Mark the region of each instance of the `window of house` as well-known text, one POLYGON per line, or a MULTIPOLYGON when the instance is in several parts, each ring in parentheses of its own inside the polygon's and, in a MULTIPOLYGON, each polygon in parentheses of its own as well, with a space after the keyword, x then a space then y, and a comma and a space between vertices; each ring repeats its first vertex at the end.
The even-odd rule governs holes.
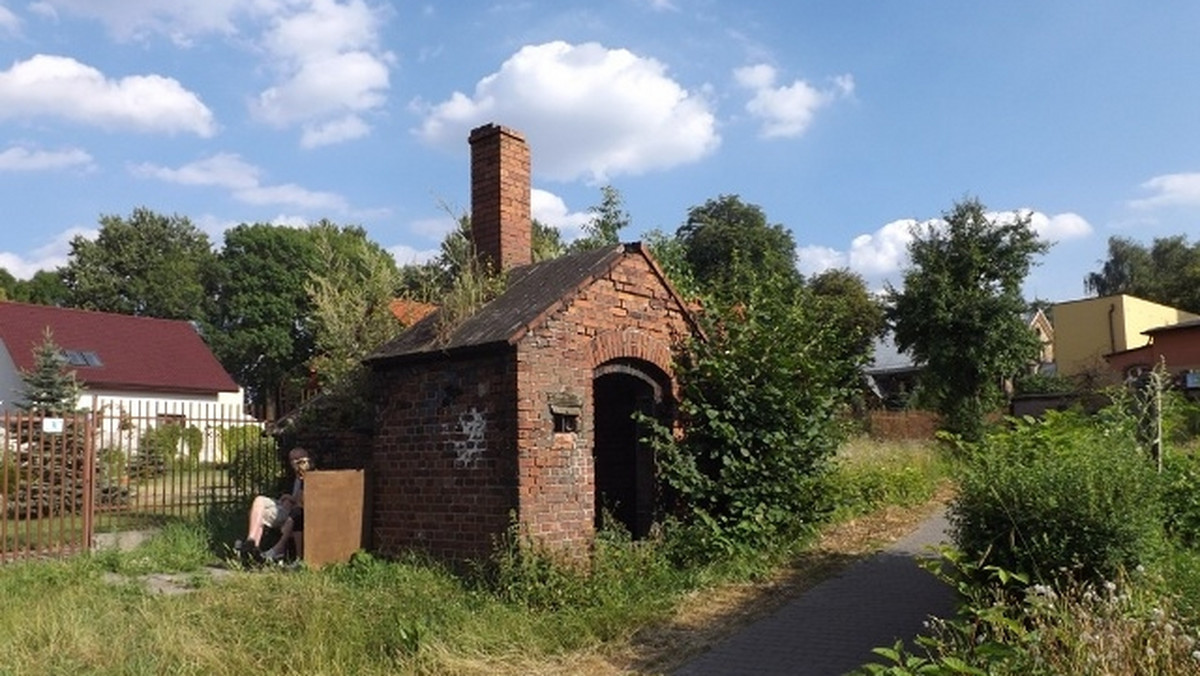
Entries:
POLYGON ((62 355, 67 364, 72 366, 87 367, 98 367, 104 365, 95 351, 63 350, 62 355))

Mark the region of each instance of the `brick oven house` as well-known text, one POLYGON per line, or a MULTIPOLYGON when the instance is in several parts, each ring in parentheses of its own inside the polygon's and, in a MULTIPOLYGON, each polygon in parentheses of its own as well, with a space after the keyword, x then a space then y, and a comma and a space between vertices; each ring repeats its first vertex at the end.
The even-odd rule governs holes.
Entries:
POLYGON ((653 454, 638 443, 639 429, 631 414, 638 411, 669 420, 673 410, 672 346, 697 330, 692 317, 649 252, 639 244, 622 244, 532 264, 529 149, 519 132, 488 124, 471 132, 472 234, 478 255, 508 273, 507 291, 449 330, 439 329, 439 312, 423 319, 366 359, 382 388, 371 463, 371 535, 374 549, 386 554, 414 549, 452 560, 479 558, 491 553, 495 538, 515 525, 536 544, 561 551, 579 551, 590 543, 603 512, 610 513, 638 537, 646 534, 655 515, 655 479, 653 454))

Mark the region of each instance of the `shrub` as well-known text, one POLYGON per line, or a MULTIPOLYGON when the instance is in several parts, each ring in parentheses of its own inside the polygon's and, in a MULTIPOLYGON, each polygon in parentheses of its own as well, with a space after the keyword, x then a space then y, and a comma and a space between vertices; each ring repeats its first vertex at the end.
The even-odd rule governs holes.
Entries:
POLYGON ((818 522, 824 501, 822 476, 841 439, 837 415, 849 396, 833 363, 846 359, 840 341, 801 290, 789 286, 786 279, 765 278, 728 307, 714 302, 705 315, 707 339, 694 340, 678 352, 676 370, 682 395, 679 407, 685 433, 678 441, 670 428, 659 425, 652 439, 660 474, 676 501, 676 514, 684 523, 695 552, 725 557, 740 550, 756 550, 793 539, 818 522))
POLYGON ((228 471, 232 482, 242 492, 248 494, 273 493, 276 485, 283 474, 277 447, 274 439, 263 435, 259 427, 251 425, 223 428, 220 432, 220 442, 223 455, 228 459, 228 471))
POLYGON ((1163 487, 1163 501, 1165 513, 1165 523, 1167 534, 1180 544, 1189 547, 1200 545, 1200 457, 1193 452, 1167 454, 1164 460, 1163 487))
POLYGON ((1155 468, 1137 445, 1134 426, 1118 411, 1107 411, 1092 419, 1075 412, 1049 412, 1043 421, 1015 420, 1009 429, 992 433, 976 446, 964 446, 967 457, 960 478, 960 492, 949 508, 955 541, 966 554, 1002 568, 1031 574, 1036 579, 1049 580, 1066 568, 1084 579, 1112 578, 1122 567, 1131 567, 1148 558, 1161 542, 1161 505, 1155 468))

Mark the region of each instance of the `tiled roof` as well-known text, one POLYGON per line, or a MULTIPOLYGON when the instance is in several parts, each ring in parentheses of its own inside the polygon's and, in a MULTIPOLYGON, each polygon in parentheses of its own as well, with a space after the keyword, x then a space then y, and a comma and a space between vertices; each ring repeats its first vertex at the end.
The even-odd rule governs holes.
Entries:
POLYGON ((33 349, 43 344, 45 328, 50 327, 53 341, 65 351, 92 353, 99 358, 100 366, 71 365, 77 379, 92 389, 140 390, 195 394, 236 391, 238 386, 220 364, 190 322, 179 320, 168 320, 0 301, 0 340, 19 369, 30 370, 34 367, 33 349))
POLYGON ((389 304, 389 309, 395 318, 405 327, 411 326, 438 309, 436 305, 402 298, 398 298, 392 300, 389 304))
MULTIPOLYGON (((438 340, 438 321, 440 311, 432 313, 393 340, 379 348, 367 358, 368 362, 413 358, 423 355, 454 352, 476 348, 514 344, 552 310, 570 301, 579 290, 605 274, 627 255, 649 256, 640 243, 622 244, 560 257, 511 270, 506 291, 458 325, 445 340, 438 340)), ((657 270, 657 263, 650 262, 657 270)))

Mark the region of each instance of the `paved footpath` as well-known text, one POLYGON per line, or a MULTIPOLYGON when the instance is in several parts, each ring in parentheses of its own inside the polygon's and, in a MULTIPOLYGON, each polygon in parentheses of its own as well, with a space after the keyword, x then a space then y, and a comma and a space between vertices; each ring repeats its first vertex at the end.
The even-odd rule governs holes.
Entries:
POLYGON ((928 548, 945 541, 947 523, 940 513, 924 521, 914 532, 877 554, 851 565, 844 572, 814 587, 769 616, 751 624, 673 672, 674 676, 840 676, 868 662, 882 659, 872 653, 872 648, 893 645, 897 639, 909 640, 923 631, 923 622, 931 615, 950 617, 954 608, 952 589, 919 567, 917 559, 931 555, 928 548))

